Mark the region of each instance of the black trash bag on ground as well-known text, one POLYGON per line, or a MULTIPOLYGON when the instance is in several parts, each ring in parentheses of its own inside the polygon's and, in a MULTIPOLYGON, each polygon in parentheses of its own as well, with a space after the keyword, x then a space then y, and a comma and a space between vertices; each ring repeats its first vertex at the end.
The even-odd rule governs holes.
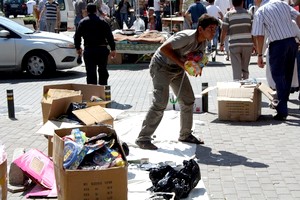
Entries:
MULTIPOLYGON (((175 199, 177 200, 181 198, 186 198, 189 194, 192 189, 195 188, 198 183, 201 179, 200 169, 196 161, 191 158, 188 162, 186 159, 183 163, 183 168, 178 171, 168 165, 160 166, 162 167, 154 168, 150 169, 149 177, 152 182, 153 186, 147 190, 153 192, 160 192, 175 193, 175 199)), ((165 199, 169 199, 166 195, 165 199)))

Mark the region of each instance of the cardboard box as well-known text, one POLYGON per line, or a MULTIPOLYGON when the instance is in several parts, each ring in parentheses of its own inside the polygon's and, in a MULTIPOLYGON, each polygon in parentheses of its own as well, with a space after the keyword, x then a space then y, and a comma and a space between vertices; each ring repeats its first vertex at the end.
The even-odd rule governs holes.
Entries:
POLYGON ((49 110, 52 110, 57 109, 52 107, 53 100, 64 98, 64 104, 69 103, 69 104, 73 102, 86 102, 88 106, 92 106, 99 105, 103 107, 105 107, 112 101, 107 101, 91 102, 90 100, 92 96, 96 96, 99 97, 104 100, 106 99, 105 90, 105 86, 86 84, 59 84, 55 85, 45 85, 43 89, 43 96, 41 104, 42 104, 43 121, 45 124, 47 120, 50 119, 49 113, 52 112, 49 110))
POLYGON ((106 126, 85 126, 83 127, 79 127, 79 129, 85 132, 88 137, 95 136, 102 132, 105 133, 112 133, 117 142, 118 148, 121 149, 121 153, 123 158, 126 162, 126 167, 115 167, 102 170, 67 170, 63 168, 64 148, 64 142, 61 138, 70 134, 72 129, 63 129, 55 130, 54 141, 54 154, 53 159, 55 167, 55 176, 57 184, 58 200, 94 200, 98 199, 113 200, 127 200, 127 175, 128 171, 126 158, 117 136, 114 130, 106 126))
MULTIPOLYGON (((44 125, 38 132, 39 132, 44 135, 48 138, 48 156, 52 157, 53 153, 53 144, 52 137, 55 131, 55 129, 59 129, 63 127, 79 127, 82 125, 72 123, 62 122, 58 122, 54 120, 51 120, 56 118, 60 116, 66 112, 69 106, 64 100, 66 98, 61 98, 63 99, 57 99, 53 100, 52 107, 57 109, 51 109, 49 116, 50 120, 46 122, 44 125)), ((83 125, 87 125, 104 124, 109 125, 113 127, 113 120, 112 116, 108 113, 100 106, 93 106, 87 108, 73 111, 72 110, 73 114, 81 120, 83 125)))
POLYGON ((6 160, 0 164, 0 185, 1 191, 0 196, 1 194, 0 198, 1 197, 0 199, 2 200, 6 200, 7 198, 7 160, 6 160))
POLYGON ((228 87, 224 86, 224 87, 218 85, 218 114, 219 120, 240 121, 256 121, 261 114, 261 93, 256 85, 247 86, 247 87, 242 86, 236 87, 228 87))
POLYGON ((112 59, 109 54, 108 59, 108 64, 113 65, 118 65, 122 64, 123 56, 122 55, 124 54, 116 53, 116 54, 115 58, 112 59))

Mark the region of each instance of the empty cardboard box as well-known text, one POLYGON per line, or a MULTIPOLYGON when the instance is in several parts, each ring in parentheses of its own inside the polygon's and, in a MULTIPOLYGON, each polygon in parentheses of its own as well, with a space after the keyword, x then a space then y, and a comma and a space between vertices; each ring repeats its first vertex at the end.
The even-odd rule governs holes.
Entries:
POLYGON ((256 84, 248 85, 241 85, 238 83, 218 83, 218 116, 219 120, 240 121, 256 121, 261 114, 261 93, 256 84))

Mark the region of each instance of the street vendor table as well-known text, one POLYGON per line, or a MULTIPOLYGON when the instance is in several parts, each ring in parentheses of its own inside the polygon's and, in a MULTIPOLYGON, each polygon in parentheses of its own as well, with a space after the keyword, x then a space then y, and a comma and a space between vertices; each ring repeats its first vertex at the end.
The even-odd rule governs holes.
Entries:
POLYGON ((166 35, 156 31, 151 31, 147 32, 143 32, 142 34, 136 35, 123 35, 119 33, 114 34, 114 38, 116 43, 116 52, 119 54, 141 54, 142 56, 137 59, 136 63, 142 59, 146 56, 149 56, 155 52, 162 44, 166 39, 167 37, 166 35))
POLYGON ((155 53, 155 52, 161 45, 161 43, 136 43, 130 42, 126 43, 120 42, 116 42, 116 51, 117 53, 130 54, 150 54, 155 53))

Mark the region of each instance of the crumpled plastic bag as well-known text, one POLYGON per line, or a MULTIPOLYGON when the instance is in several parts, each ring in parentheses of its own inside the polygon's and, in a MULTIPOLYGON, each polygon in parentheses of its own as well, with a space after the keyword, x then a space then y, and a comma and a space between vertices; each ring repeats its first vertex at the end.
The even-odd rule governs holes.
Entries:
MULTIPOLYGON (((192 159, 183 161, 183 168, 179 170, 179 171, 168 165, 162 166, 155 168, 150 169, 149 176, 153 186, 148 189, 152 192, 162 192, 175 193, 175 199, 178 200, 181 198, 186 198, 189 194, 192 189, 196 187, 198 183, 201 179, 201 175, 199 166, 195 160, 192 159)), ((168 199, 167 195, 164 199, 168 199)))
POLYGON ((132 27, 130 28, 133 29, 136 31, 145 31, 145 23, 141 18, 137 17, 137 18, 134 22, 132 27))

